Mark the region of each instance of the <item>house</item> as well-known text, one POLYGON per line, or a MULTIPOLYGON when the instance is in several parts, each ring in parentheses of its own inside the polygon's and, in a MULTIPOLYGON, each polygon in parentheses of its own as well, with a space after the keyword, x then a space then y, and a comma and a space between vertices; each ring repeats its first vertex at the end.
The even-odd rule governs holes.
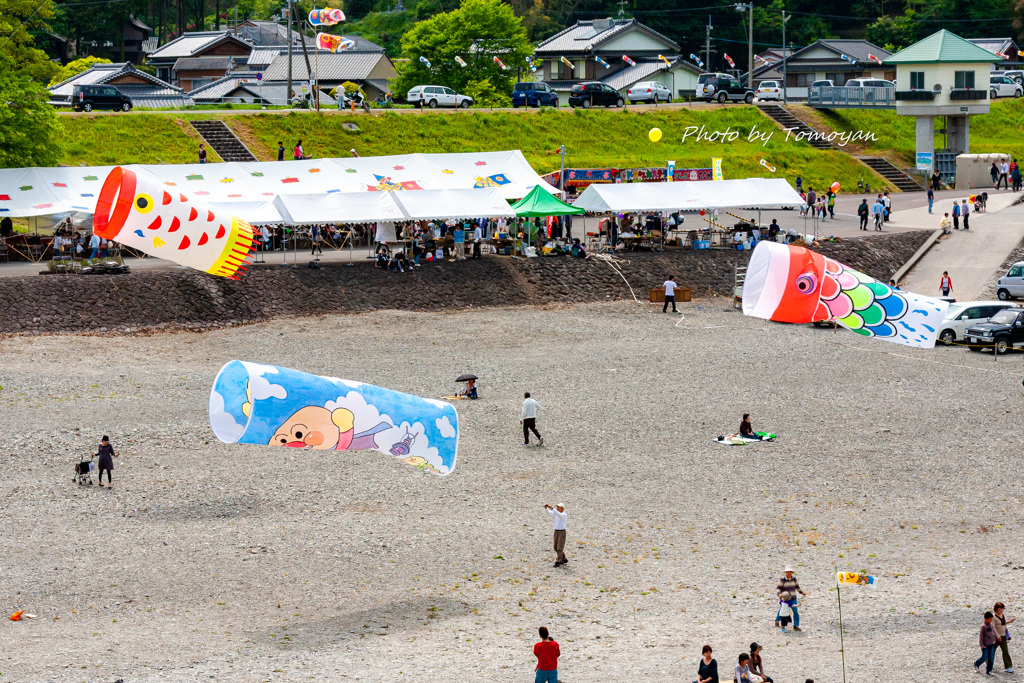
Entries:
MULTIPOLYGON (((261 47, 281 46, 288 47, 288 28, 284 25, 276 22, 247 20, 238 24, 233 30, 234 34, 254 46, 261 47)), ((291 31, 291 41, 294 46, 301 46, 301 37, 298 31, 292 30, 291 31)))
POLYGON ((230 70, 244 67, 254 46, 230 32, 229 30, 186 33, 162 46, 148 56, 148 64, 157 69, 157 77, 183 88, 187 91, 223 77, 230 70))
MULTIPOLYGON (((329 91, 347 81, 359 85, 371 100, 389 91, 389 82, 398 76, 394 65, 383 51, 362 51, 355 49, 336 52, 309 49, 309 61, 314 73, 318 75, 317 81, 321 91, 329 91)), ((263 71, 263 78, 269 82, 286 82, 288 74, 288 56, 285 52, 276 56, 263 71)), ((292 59, 292 82, 309 81, 305 58, 301 50, 293 50, 292 59)))
POLYGON ((115 85, 121 92, 131 98, 135 107, 156 108, 177 108, 195 105, 183 90, 136 68, 131 62, 108 64, 94 64, 91 68, 49 88, 51 103, 57 106, 71 106, 74 85, 115 85))
POLYGON ((1020 69, 1020 61, 1024 60, 1024 56, 1021 56, 1019 48, 1011 38, 983 38, 968 40, 975 45, 1004 58, 1001 63, 996 63, 994 69, 997 70, 1007 70, 1020 69))
POLYGON ((600 80, 623 93, 632 85, 643 80, 658 80, 670 88, 677 98, 694 92, 697 76, 700 72, 697 68, 679 59, 680 45, 635 20, 615 20, 609 19, 580 21, 543 42, 535 50, 534 57, 544 63, 538 73, 559 95, 561 104, 567 104, 569 89, 580 81, 600 80), (636 64, 630 65, 623 57, 627 57, 636 64), (669 64, 665 64, 661 57, 668 58, 669 64))
POLYGON ((847 81, 854 78, 875 78, 892 80, 896 74, 892 67, 886 67, 881 63, 892 54, 867 40, 845 39, 821 39, 805 47, 794 51, 786 58, 771 64, 760 66, 754 70, 755 86, 766 80, 782 81, 785 70, 786 87, 788 99, 806 99, 809 87, 815 80, 832 80, 836 86, 842 86, 847 81))
MULTIPOLYGON (((219 103, 285 105, 289 102, 285 94, 287 87, 286 81, 268 81, 257 78, 259 72, 251 71, 232 73, 218 80, 192 91, 189 95, 198 104, 215 104, 219 103)), ((320 107, 336 107, 336 100, 325 93, 321 92, 320 107)), ((298 96, 302 94, 300 85, 297 80, 293 85, 293 95, 298 96)))
POLYGON ((992 65, 1003 60, 993 53, 946 30, 941 30, 885 59, 886 67, 895 68, 898 87, 895 94, 897 114, 916 117, 917 168, 930 173, 935 166, 934 143, 935 116, 945 117, 947 155, 969 153, 970 116, 989 113, 989 77, 992 65))

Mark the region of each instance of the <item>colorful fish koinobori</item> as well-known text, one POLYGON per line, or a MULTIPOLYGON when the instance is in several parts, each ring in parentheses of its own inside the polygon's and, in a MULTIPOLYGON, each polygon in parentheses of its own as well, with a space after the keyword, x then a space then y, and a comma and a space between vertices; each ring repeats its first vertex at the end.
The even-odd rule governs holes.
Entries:
POLYGON ((345 21, 346 17, 341 9, 325 8, 317 10, 315 9, 308 14, 309 23, 314 26, 325 25, 333 25, 345 21))
POLYGON ((837 583, 843 583, 861 585, 874 585, 878 580, 874 577, 869 575, 852 572, 837 572, 837 583))
POLYGON ((915 347, 933 348, 948 302, 898 290, 804 247, 761 241, 756 246, 750 260, 743 289, 742 307, 745 315, 787 323, 833 321, 858 334, 915 347))
POLYGON ((115 166, 107 176, 98 197, 93 221, 94 231, 99 237, 114 241, 133 249, 214 275, 236 279, 240 270, 245 270, 255 246, 253 230, 248 223, 221 210, 215 210, 201 202, 190 199, 152 176, 115 166))
POLYGON ((319 49, 327 50, 333 52, 341 52, 352 48, 356 45, 353 40, 340 36, 324 33, 316 33, 316 44, 319 49))
POLYGON ((453 406, 446 402, 406 394, 359 382, 315 375, 281 367, 234 360, 221 367, 210 394, 209 417, 214 434, 223 442, 270 445, 306 449, 341 451, 375 450, 394 457, 420 470, 439 475, 449 475, 455 468, 458 445, 458 416, 453 406))

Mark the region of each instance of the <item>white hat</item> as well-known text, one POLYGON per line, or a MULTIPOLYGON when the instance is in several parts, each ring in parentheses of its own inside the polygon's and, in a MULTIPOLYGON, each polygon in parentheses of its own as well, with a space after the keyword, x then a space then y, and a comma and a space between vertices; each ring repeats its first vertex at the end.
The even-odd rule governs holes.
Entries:
POLYGON ((565 509, 565 505, 561 503, 559 503, 555 505, 557 506, 556 507, 565 509))
POLYGON ((784 573, 789 572, 795 572, 794 566, 790 565, 786 565, 784 568, 784 573))

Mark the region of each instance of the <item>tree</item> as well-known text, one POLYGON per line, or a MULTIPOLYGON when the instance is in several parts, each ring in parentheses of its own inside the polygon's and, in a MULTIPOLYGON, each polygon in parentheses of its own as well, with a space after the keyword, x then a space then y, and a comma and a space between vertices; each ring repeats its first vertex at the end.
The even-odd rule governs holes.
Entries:
POLYGON ((63 159, 64 150, 62 141, 64 136, 63 128, 53 107, 48 104, 49 94, 44 87, 27 76, 14 73, 0 61, 0 167, 54 166, 63 159))
POLYGON ((94 57, 90 56, 72 61, 58 71, 49 82, 49 86, 53 86, 90 69, 95 64, 101 63, 105 64, 112 63, 109 59, 94 57))
POLYGON ((459 8, 449 12, 443 12, 417 24, 401 38, 402 52, 410 61, 398 64, 399 76, 394 85, 395 92, 404 93, 414 85, 427 84, 444 85, 463 92, 472 82, 484 98, 510 96, 518 70, 525 70, 527 59, 533 50, 520 19, 515 16, 510 6, 498 0, 463 0, 459 8), (462 67, 454 59, 459 56, 468 66, 462 67), (495 56, 507 67, 504 71, 494 60, 495 56), (421 55, 431 63, 429 68, 420 59, 421 55))
POLYGON ((47 21, 53 17, 53 8, 51 0, 45 0, 41 4, 30 0, 0 0, 0 61, 0 71, 11 70, 19 74, 27 76, 40 83, 47 83, 60 66, 50 61, 46 53, 35 47, 32 31, 46 29, 47 21))

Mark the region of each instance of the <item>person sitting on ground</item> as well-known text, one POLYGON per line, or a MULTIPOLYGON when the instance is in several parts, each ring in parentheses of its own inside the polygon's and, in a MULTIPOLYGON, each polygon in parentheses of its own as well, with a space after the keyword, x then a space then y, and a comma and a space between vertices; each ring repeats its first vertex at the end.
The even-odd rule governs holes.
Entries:
POLYGON ((742 438, 754 440, 762 440, 762 438, 753 431, 749 417, 749 413, 744 413, 742 419, 739 432, 742 438))
POLYGON ((387 269, 390 263, 390 259, 386 248, 380 247, 377 253, 376 260, 376 267, 380 269, 387 269))
POLYGON ((476 384, 474 379, 470 379, 465 390, 459 393, 458 396, 464 396, 470 399, 477 399, 478 397, 477 389, 476 384))
POLYGON ((392 260, 392 270, 397 270, 404 273, 406 270, 410 269, 410 265, 407 259, 404 251, 399 251, 396 256, 392 260))
POLYGON ((586 260, 590 260, 590 256, 586 251, 584 245, 581 243, 579 238, 574 238, 573 243, 571 250, 572 255, 586 260))
POLYGON ((769 227, 768 232, 768 236, 771 241, 776 242, 779 234, 781 231, 781 226, 778 224, 776 219, 773 219, 769 227))

